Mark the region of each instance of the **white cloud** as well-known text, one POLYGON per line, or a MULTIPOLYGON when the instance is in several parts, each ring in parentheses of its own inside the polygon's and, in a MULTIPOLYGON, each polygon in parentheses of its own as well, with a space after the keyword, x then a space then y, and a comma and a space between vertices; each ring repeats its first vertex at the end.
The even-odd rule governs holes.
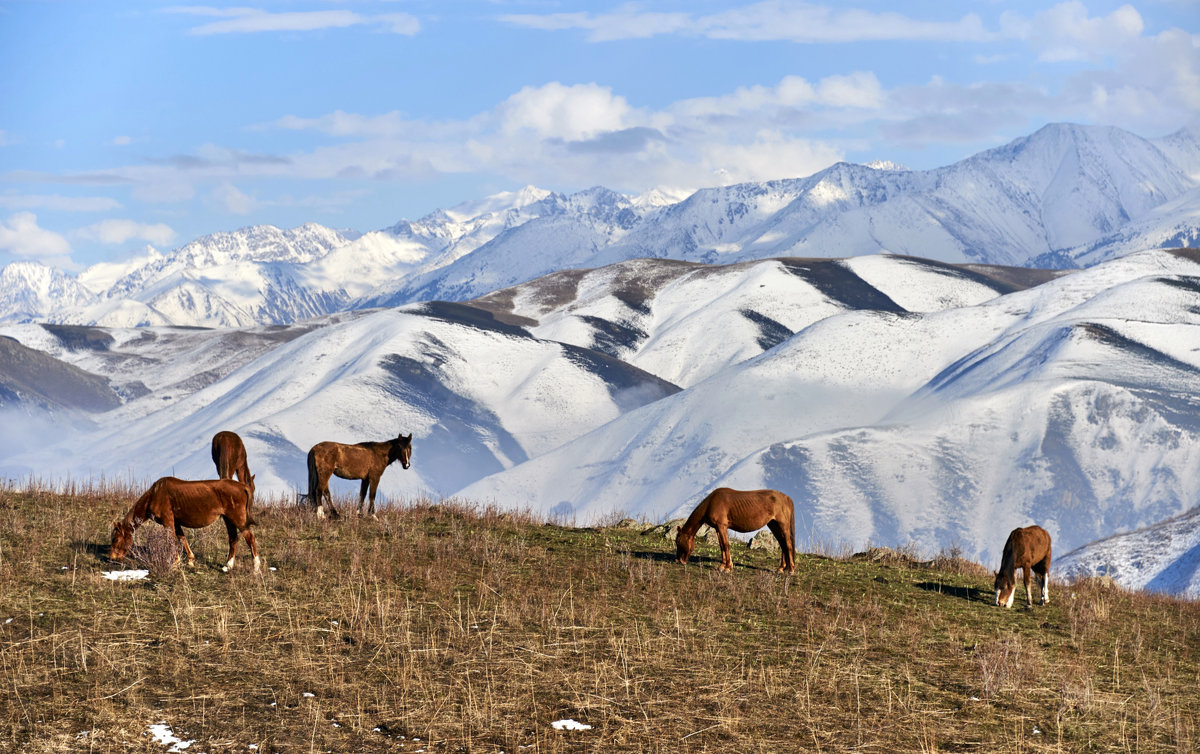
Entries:
POLYGON ((924 21, 894 12, 876 12, 781 0, 769 0, 717 13, 702 15, 650 12, 631 6, 609 13, 512 14, 501 16, 501 20, 510 24, 549 31, 576 29, 588 31, 590 40, 595 42, 649 37, 661 34, 674 34, 740 41, 788 41, 803 43, 909 40, 979 41, 990 37, 978 16, 970 13, 955 21, 924 21))
POLYGON ((1028 42, 1040 60, 1048 62, 1099 60, 1120 54, 1123 46, 1138 39, 1144 30, 1144 23, 1139 13, 1131 6, 1125 4, 1104 17, 1090 17, 1086 6, 1077 0, 1054 6, 1028 20, 1010 11, 1001 15, 1001 26, 1008 35, 1028 42))
POLYGON ((53 195, 0 194, 0 206, 12 209, 45 209, 57 211, 82 212, 109 211, 120 208, 120 203, 109 197, 77 197, 53 195))
POLYGON ((669 111, 682 118, 745 116, 781 108, 799 109, 810 108, 837 108, 876 109, 885 104, 885 91, 873 72, 856 72, 848 75, 838 75, 827 77, 814 84, 799 76, 786 76, 775 87, 759 86, 739 88, 729 95, 683 100, 670 107, 669 111))
POLYGON ((210 6, 175 6, 164 9, 165 12, 221 19, 191 28, 188 33, 199 36, 238 33, 287 32, 305 32, 361 26, 375 26, 390 32, 412 37, 421 30, 418 18, 406 13, 392 13, 375 16, 364 15, 347 10, 271 12, 261 9, 245 7, 233 8, 217 8, 210 6))
POLYGON ((126 135, 120 135, 115 137, 112 141, 112 145, 117 146, 126 146, 132 144, 132 138, 126 135))
POLYGON ((226 182, 220 184, 212 190, 212 197, 219 206, 231 213, 239 215, 248 215, 261 205, 255 198, 244 193, 230 183, 226 182))
POLYGON ((0 250, 9 252, 15 256, 46 261, 67 258, 71 251, 70 243, 63 237, 55 232, 38 227, 36 214, 28 212, 17 212, 9 217, 7 221, 0 222, 0 250))
POLYGON ((79 229, 76 233, 82 239, 112 244, 121 244, 133 239, 143 240, 154 244, 165 245, 171 242, 176 235, 173 229, 162 223, 146 224, 126 219, 109 219, 79 229))
POLYGON ((540 87, 525 87, 502 103, 498 109, 501 130, 510 134, 526 130, 541 138, 572 140, 586 139, 601 133, 619 130, 631 125, 628 119, 633 110, 624 98, 613 94, 610 88, 591 84, 567 86, 555 81, 540 87))

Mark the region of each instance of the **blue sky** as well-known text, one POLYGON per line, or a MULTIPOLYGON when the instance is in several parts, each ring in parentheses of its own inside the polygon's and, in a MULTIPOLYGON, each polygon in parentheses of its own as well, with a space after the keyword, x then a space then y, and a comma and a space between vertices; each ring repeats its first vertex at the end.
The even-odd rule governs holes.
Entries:
POLYGON ((1148 137, 1165 135, 1200 119, 1200 0, 1021 2, 977 0, 911 2, 751 0, 657 2, 252 0, 201 5, 105 0, 0 0, 0 265, 29 258, 71 270, 140 253, 148 244, 165 251, 206 233, 265 223, 289 228, 307 222, 366 231, 526 184, 567 192, 600 185, 631 194, 662 186, 678 192, 728 183, 806 176, 840 160, 888 160, 919 169, 945 165, 1055 122, 1114 125, 1148 137))

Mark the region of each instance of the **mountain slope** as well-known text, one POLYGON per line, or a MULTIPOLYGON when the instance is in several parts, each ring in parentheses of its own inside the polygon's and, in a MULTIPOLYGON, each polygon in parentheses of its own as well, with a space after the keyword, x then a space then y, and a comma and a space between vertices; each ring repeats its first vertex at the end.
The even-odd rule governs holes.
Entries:
POLYGON ((1068 578, 1108 576, 1127 588, 1166 593, 1195 599, 1200 597, 1200 508, 1194 508, 1183 514, 1136 531, 1112 536, 1088 544, 1057 558, 1054 567, 1056 573, 1068 578))
MULTIPOLYGON (((101 430, 70 438, 54 447, 11 457, 2 462, 6 473, 49 468, 84 476, 120 471, 140 480, 170 473, 197 479, 213 475, 208 442, 218 430, 231 429, 244 436, 258 485, 263 491, 306 490, 305 452, 316 442, 327 439, 350 442, 394 436, 398 430, 416 433, 413 471, 384 475, 383 494, 437 494, 543 452, 630 409, 678 390, 672 385, 597 352, 536 339, 523 330, 496 322, 485 312, 458 304, 428 304, 401 310, 372 312, 311 322, 303 331, 287 332, 264 350, 213 380, 187 385, 165 364, 158 371, 163 386, 109 414, 101 430)), ((194 332, 178 356, 186 364, 214 362, 213 353, 225 353, 231 344, 228 331, 194 332)), ((136 371, 137 360, 125 359, 120 370, 136 371)))
POLYGON ((570 513, 583 524, 615 508, 654 520, 685 513, 713 486, 781 488, 797 499, 799 540, 938 547, 956 544, 975 556, 992 559, 1011 527, 1033 521, 1045 525, 1065 549, 1181 513, 1200 495, 1196 380, 1200 366, 1200 317, 1195 306, 1200 270, 1194 255, 1147 252, 975 305, 926 314, 859 311, 827 317, 753 360, 723 371, 667 399, 621 417, 579 440, 459 491, 461 497, 544 500, 551 491, 574 502, 570 513))

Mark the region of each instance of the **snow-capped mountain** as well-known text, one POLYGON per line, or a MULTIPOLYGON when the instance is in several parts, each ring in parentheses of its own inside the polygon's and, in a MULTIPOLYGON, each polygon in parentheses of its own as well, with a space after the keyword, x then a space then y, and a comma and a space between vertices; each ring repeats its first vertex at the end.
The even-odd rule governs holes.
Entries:
POLYGON ((1061 272, 965 265, 882 254, 839 260, 775 259, 716 266, 669 260, 635 260, 600 269, 561 272, 463 304, 437 302, 329 315, 292 326, 218 330, 7 325, 0 333, 82 373, 97 375, 124 403, 55 445, 17 449, 0 460, 0 473, 20 478, 52 469, 74 477, 210 476, 207 441, 222 428, 242 433, 264 493, 305 491, 304 453, 316 440, 382 439, 402 430, 416 434, 413 471, 386 473, 382 492, 393 497, 429 493, 536 511, 582 525, 620 512, 653 520, 684 514, 712 486, 776 487, 794 496, 802 545, 916 544, 929 550, 953 546, 985 561, 994 560, 1010 528, 1036 521, 1052 531, 1058 552, 1183 514, 1200 492, 1196 379, 1200 364, 1200 263, 1195 251, 1138 253, 1079 271, 1061 272))
POLYGON ((1192 598, 1200 598, 1200 506, 1181 515, 1139 530, 1102 539, 1079 548, 1060 557, 1052 564, 1052 570, 1069 578, 1085 576, 1108 576, 1129 589, 1141 589, 1192 598))
POLYGON ((939 170, 911 171, 880 163, 873 167, 841 163, 806 178, 703 189, 679 201, 660 192, 629 198, 599 187, 567 196, 530 187, 461 205, 365 234, 307 225, 291 230, 262 226, 203 237, 169 253, 151 252, 125 263, 99 265, 80 274, 72 295, 58 297, 41 279, 68 277, 49 270, 35 274, 29 267, 8 273, 0 293, 0 321, 46 321, 113 326, 176 325, 228 327, 286 323, 337 311, 437 299, 462 301, 567 268, 595 268, 635 258, 662 258, 705 263, 727 263, 783 256, 838 258, 887 252, 949 262, 1068 267, 1086 266, 1135 250, 1189 241, 1200 236, 1200 130, 1192 128, 1158 139, 1145 139, 1118 129, 1057 124, 939 170))
MULTIPOLYGON (((676 395, 634 411, 569 444, 457 492, 470 499, 572 501, 571 509, 556 509, 581 524, 618 510, 656 520, 685 514, 713 486, 772 487, 790 492, 798 504, 798 541, 961 548, 975 558, 996 559, 1010 529, 1036 521, 1050 530, 1061 552, 1119 531, 1150 525, 1189 509, 1200 494, 1200 399, 1194 387, 1200 372, 1200 265, 1195 254, 1152 252, 1127 257, 979 303, 925 313, 864 309, 828 315, 756 358, 727 367, 676 395)), ((906 287, 922 287, 915 276, 906 287)))
POLYGON ((55 312, 67 308, 85 307, 96 302, 97 298, 95 294, 73 277, 59 270, 37 262, 22 261, 10 263, 0 270, 0 321, 20 322, 29 321, 50 321, 55 312))
POLYGON ((674 385, 597 352, 531 337, 525 330, 499 323, 482 310, 451 303, 429 303, 393 310, 337 315, 286 328, 205 331, 158 328, 111 331, 111 338, 72 349, 63 342, 60 330, 33 325, 11 326, 4 333, 51 350, 63 361, 104 371, 116 389, 139 387, 145 394, 106 414, 101 428, 73 436, 54 446, 12 456, 2 462, 6 473, 19 475, 43 469, 94 477, 124 475, 140 480, 168 474, 207 478, 213 474, 208 442, 221 428, 238 430, 248 446, 260 491, 306 490, 306 450, 323 439, 351 442, 390 437, 402 430, 416 434, 413 472, 385 475, 384 495, 445 494, 485 474, 526 460, 638 406, 678 391, 674 385))
POLYGON ((385 474, 384 495, 453 495, 584 524, 620 513, 656 520, 684 514, 713 486, 776 487, 796 499, 800 544, 952 546, 986 562, 996 560, 1008 530, 1036 521, 1052 532, 1063 569, 1109 573, 1123 583, 1188 593, 1197 583, 1193 505, 1200 492, 1200 252, 1167 249, 1200 239, 1200 129, 1149 141, 1115 129, 1058 125, 936 171, 839 164, 808 178, 706 189, 681 199, 656 192, 632 199, 599 187, 567 196, 527 187, 363 234, 308 225, 291 230, 258 227, 204 237, 175 250, 92 267, 76 278, 32 262, 0 269, 0 440, 0 474, 151 479, 168 474, 210 477, 209 438, 222 428, 238 431, 247 443, 260 490, 288 495, 306 490, 304 453, 316 441, 379 439, 410 431, 415 435, 414 469, 385 474))

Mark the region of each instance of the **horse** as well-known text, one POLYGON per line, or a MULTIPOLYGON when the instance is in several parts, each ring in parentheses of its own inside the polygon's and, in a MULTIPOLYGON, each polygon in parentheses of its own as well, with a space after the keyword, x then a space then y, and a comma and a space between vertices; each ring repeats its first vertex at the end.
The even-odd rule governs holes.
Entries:
POLYGON ((369 441, 351 445, 328 441, 319 442, 311 448, 307 457, 309 487, 308 500, 316 507, 319 518, 325 514, 321 504, 326 503, 331 518, 338 518, 339 514, 332 501, 329 485, 331 475, 350 480, 362 480, 358 508, 361 514, 368 490, 370 494, 369 514, 374 515, 377 488, 381 477, 387 466, 398 460, 404 469, 410 469, 412 449, 412 433, 407 436, 398 435, 395 439, 375 442, 369 441))
POLYGON ((220 431, 212 437, 211 454, 219 479, 233 479, 236 474, 238 480, 246 484, 253 494, 255 490, 254 479, 249 470, 246 449, 239 435, 231 431, 220 431))
POLYGON ((722 557, 720 570, 728 572, 733 569, 727 528, 739 532, 750 532, 767 526, 777 539, 781 549, 780 572, 792 573, 795 569, 793 536, 794 532, 794 507, 792 499, 784 493, 769 489, 750 491, 741 491, 719 487, 703 499, 677 533, 677 563, 686 564, 692 552, 696 533, 703 524, 707 524, 717 531, 722 557))
MULTIPOLYGON (((123 519, 114 523, 109 556, 112 560, 123 560, 131 547, 134 531, 147 520, 153 520, 173 531, 187 556, 187 566, 195 566, 195 557, 188 544, 183 527, 197 529, 206 527, 220 518, 224 519, 229 539, 229 558, 221 570, 228 572, 233 566, 239 532, 243 535, 254 557, 254 573, 260 572, 260 559, 254 534, 247 528, 255 523, 250 515, 252 492, 249 486, 241 482, 229 479, 186 481, 173 477, 163 477, 154 482, 132 507, 123 519)), ((174 563, 180 562, 178 552, 174 563)))
POLYGON ((1000 570, 995 573, 995 605, 1011 608, 1015 594, 1015 573, 1018 568, 1023 569, 1023 577, 1029 607, 1034 606, 1030 586, 1030 576, 1031 570, 1039 575, 1041 582, 1041 604, 1045 605, 1049 603, 1048 575, 1051 559, 1051 537, 1041 526, 1033 526, 1014 529, 1010 534, 1004 546, 1000 570))

